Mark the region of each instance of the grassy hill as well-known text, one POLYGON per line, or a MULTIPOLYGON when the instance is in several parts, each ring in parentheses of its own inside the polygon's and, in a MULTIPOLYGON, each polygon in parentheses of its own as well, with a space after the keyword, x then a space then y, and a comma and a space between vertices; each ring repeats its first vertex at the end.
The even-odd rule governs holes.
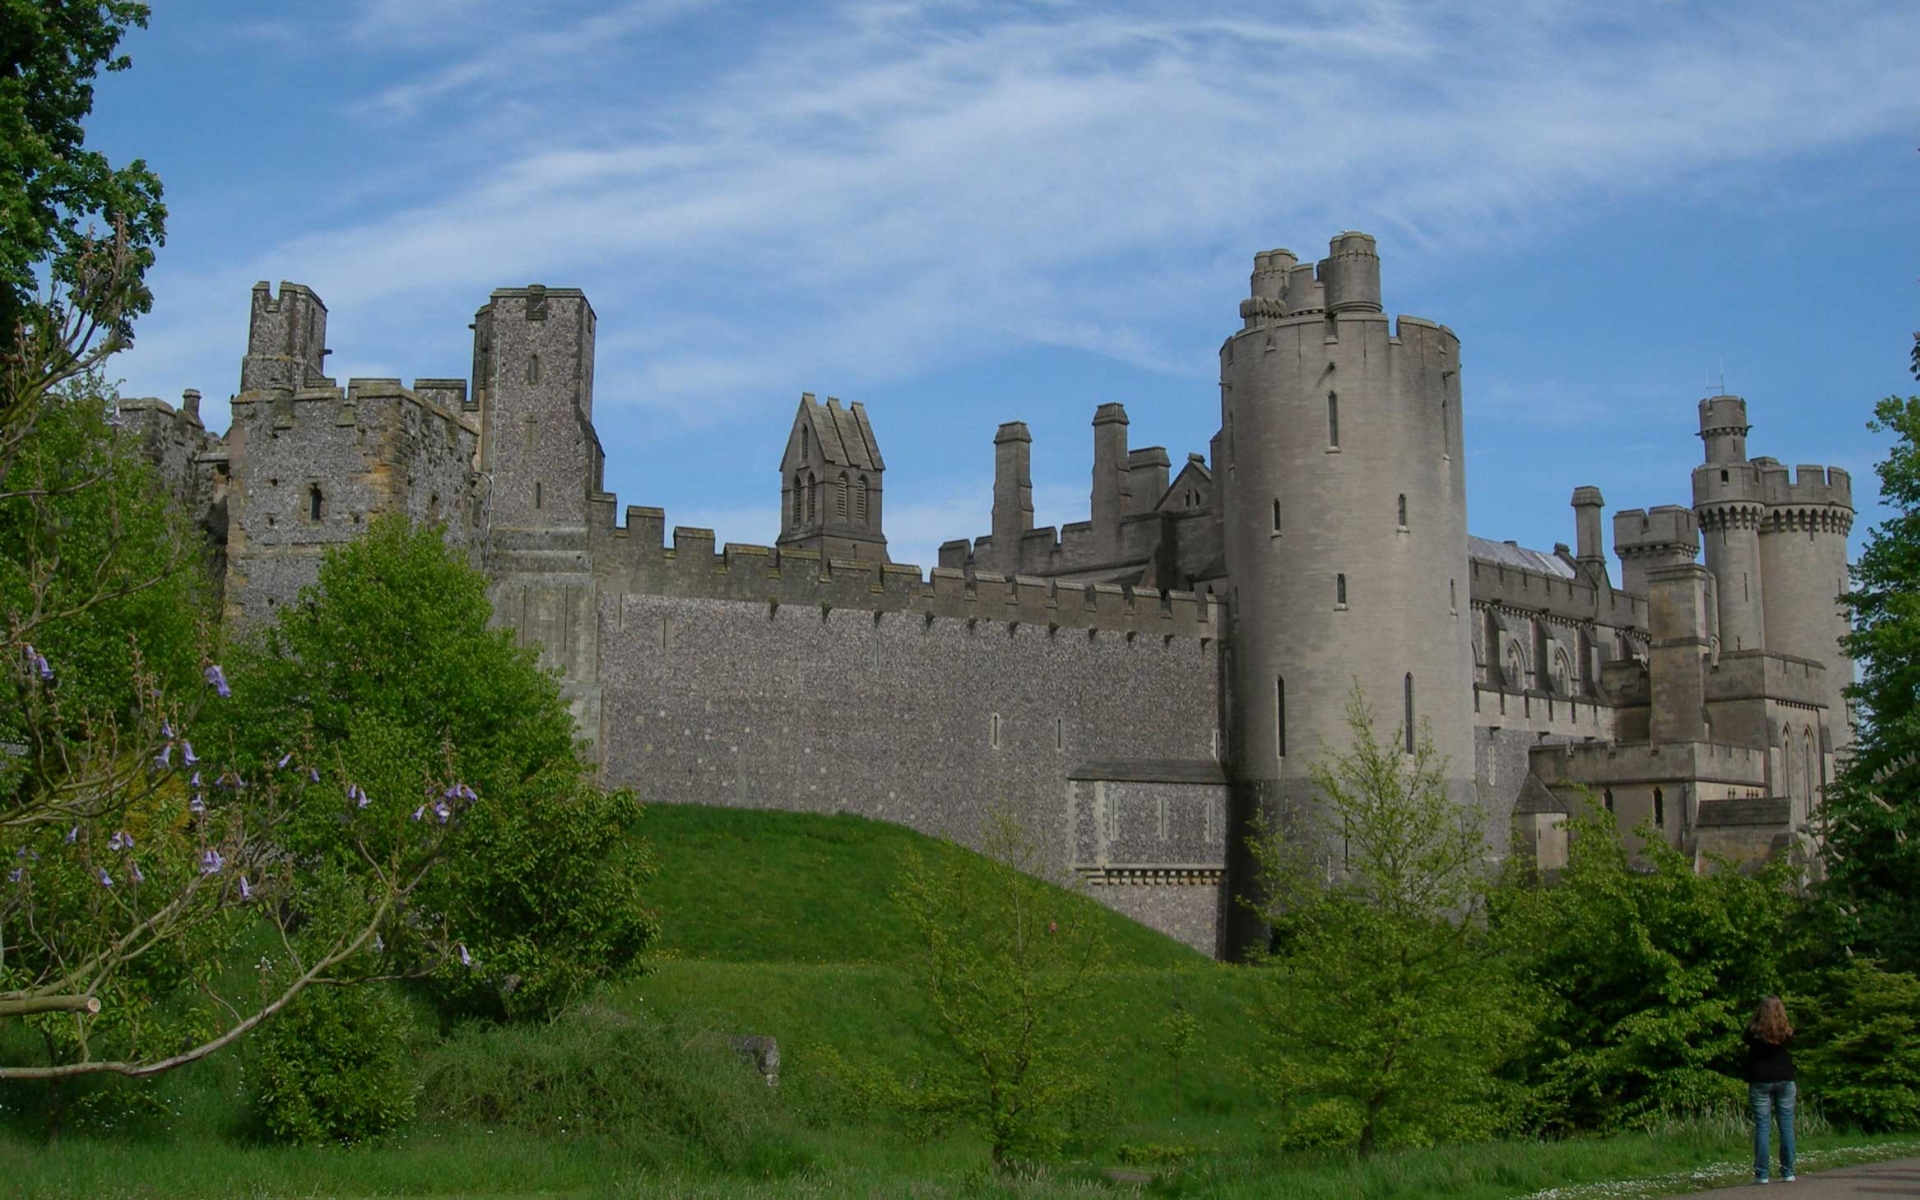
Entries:
MULTIPOLYGON (((889 895, 895 883, 901 852, 912 845, 933 861, 974 858, 967 851, 896 825, 850 816, 658 804, 648 807, 641 827, 658 852, 659 872, 650 889, 664 922, 664 948, 684 958, 724 962, 902 963, 913 954, 911 939, 889 895)), ((1080 896, 1061 896, 1060 903, 1083 907, 1098 917, 1117 963, 1135 967, 1198 965, 1208 960, 1188 947, 1080 896)))

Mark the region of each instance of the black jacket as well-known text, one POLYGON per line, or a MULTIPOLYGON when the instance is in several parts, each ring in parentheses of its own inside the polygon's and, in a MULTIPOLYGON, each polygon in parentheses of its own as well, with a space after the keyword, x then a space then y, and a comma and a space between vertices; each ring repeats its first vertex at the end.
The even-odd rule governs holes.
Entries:
POLYGON ((1748 1053, 1746 1080, 1750 1083, 1770 1083, 1795 1080, 1795 1071, 1790 1049, 1793 1043, 1792 1035, 1777 1045, 1756 1038, 1748 1032, 1745 1036, 1748 1053))

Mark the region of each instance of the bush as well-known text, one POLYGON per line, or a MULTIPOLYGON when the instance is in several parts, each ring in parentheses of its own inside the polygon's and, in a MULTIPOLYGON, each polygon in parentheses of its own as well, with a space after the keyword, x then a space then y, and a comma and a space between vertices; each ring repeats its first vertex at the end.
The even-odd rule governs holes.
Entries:
POLYGON ((1795 1044, 1806 1047, 1799 1055, 1807 1092, 1830 1120, 1874 1133, 1920 1130, 1920 979, 1911 974, 1888 973, 1869 961, 1855 961, 1828 974, 1817 997, 1798 1001, 1800 1024, 1795 1044))
POLYGON ((612 1140, 662 1166, 689 1163, 746 1176, 781 1177, 806 1167, 807 1158, 791 1139, 775 1092, 718 1034, 596 1010, 581 1010, 539 1027, 469 1025, 459 1028, 435 1056, 425 1079, 436 1113, 466 1123, 509 1127, 545 1137, 612 1140))
POLYGON ((658 926, 641 893, 652 870, 651 850, 634 832, 640 808, 631 795, 599 789, 576 744, 574 722, 554 676, 508 631, 491 628, 486 579, 442 541, 442 533, 390 517, 374 521, 363 538, 328 550, 318 581, 234 662, 230 736, 256 760, 273 761, 290 749, 324 768, 333 790, 319 797, 286 840, 294 854, 323 856, 347 853, 337 831, 348 781, 371 800, 365 819, 398 821, 438 795, 422 781, 457 778, 479 794, 457 817, 447 857, 415 894, 419 908, 444 915, 444 945, 465 951, 401 965, 431 974, 431 993, 447 1015, 508 1019, 549 1015, 572 1003, 592 981, 637 973, 658 926))
POLYGON ((413 1117, 418 1086, 409 1069, 410 1043, 415 1035, 415 1024, 402 999, 380 984, 354 987, 317 987, 303 992, 288 1008, 263 1025, 254 1042, 254 1106, 275 1140, 300 1143, 351 1142, 388 1133, 413 1117))

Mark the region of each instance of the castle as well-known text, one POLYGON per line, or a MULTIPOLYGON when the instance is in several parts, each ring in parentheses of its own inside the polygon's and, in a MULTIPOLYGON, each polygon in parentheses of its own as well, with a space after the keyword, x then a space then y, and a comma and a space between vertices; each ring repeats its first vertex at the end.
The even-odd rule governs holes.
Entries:
POLYGON ((580 290, 536 286, 496 290, 476 315, 471 379, 350 379, 344 389, 325 374, 326 307, 306 286, 256 284, 232 427, 220 438, 201 426, 198 399, 125 401, 121 415, 212 540, 229 622, 266 620, 315 579, 320 554, 385 512, 436 523, 487 572, 496 618, 561 672, 563 690, 605 779, 650 801, 852 812, 971 840, 996 805, 1018 813, 1103 903, 1216 955, 1243 941, 1229 897, 1248 882, 1240 835, 1252 817, 1310 799, 1309 767, 1347 744, 1344 702, 1355 686, 1408 748, 1419 729, 1448 760, 1448 790, 1487 813, 1489 845, 1551 872, 1566 862, 1568 817, 1590 798, 1687 853, 1753 861, 1809 839, 1820 794, 1850 736, 1843 691, 1853 672, 1840 647, 1852 497, 1846 471, 1746 457, 1746 402, 1730 395, 1703 400, 1691 505, 1616 512, 1617 587, 1603 549, 1601 492, 1574 488, 1574 544, 1543 552, 1468 535, 1459 340, 1444 324, 1384 314, 1374 238, 1343 232, 1317 264, 1279 250, 1258 254, 1239 324, 1220 348, 1220 427, 1205 455, 1130 448, 1121 405, 1095 411, 1089 520, 1034 529, 1027 427, 1009 422, 995 432, 991 530, 943 545, 933 570, 891 563, 883 530, 884 460, 864 406, 802 396, 778 465, 782 527, 773 546, 727 544, 645 506, 616 511, 592 418, 595 314, 580 290))

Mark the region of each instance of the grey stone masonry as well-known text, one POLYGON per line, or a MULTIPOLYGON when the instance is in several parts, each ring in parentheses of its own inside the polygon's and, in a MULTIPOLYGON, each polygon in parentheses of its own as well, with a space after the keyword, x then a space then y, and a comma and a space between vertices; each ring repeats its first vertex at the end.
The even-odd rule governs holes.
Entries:
POLYGON ((593 422, 596 315, 581 290, 537 285, 496 289, 474 315, 470 377, 332 380, 323 301, 300 283, 254 287, 231 428, 217 437, 201 425, 199 395, 123 402, 118 422, 208 534, 233 624, 269 621, 316 579, 321 558, 384 513, 437 525, 485 571, 495 620, 556 673, 588 754, 609 783, 633 786, 646 801, 859 813, 972 842, 997 808, 1018 815, 1049 847, 1042 873, 1208 953, 1233 954, 1263 937, 1235 900, 1255 891, 1248 823, 1318 803, 1312 770, 1349 749, 1345 706, 1356 690, 1402 755, 1430 737, 1454 799, 1484 818, 1490 860, 1516 853, 1548 879, 1566 863, 1570 819, 1603 803, 1630 837, 1658 836, 1710 867, 1805 846, 1846 743, 1846 539, 1854 514, 1847 472, 1747 457, 1747 402, 1715 395, 1697 404, 1703 455, 1689 502, 1614 513, 1619 586, 1609 576, 1600 488, 1573 487, 1571 542, 1543 550, 1468 536, 1461 340, 1444 324, 1386 313, 1375 239, 1349 230, 1315 263, 1280 248, 1256 254, 1238 322, 1219 347, 1218 424, 1207 421, 1205 454, 1129 446, 1127 409, 1109 401, 1094 410, 1087 520, 1035 529, 1029 427, 1017 419, 994 428, 990 531, 944 543, 933 571, 891 562, 884 530, 885 461, 866 407, 804 393, 789 425, 770 430, 763 465, 779 465, 772 545, 730 543, 605 492, 603 450, 593 422))

